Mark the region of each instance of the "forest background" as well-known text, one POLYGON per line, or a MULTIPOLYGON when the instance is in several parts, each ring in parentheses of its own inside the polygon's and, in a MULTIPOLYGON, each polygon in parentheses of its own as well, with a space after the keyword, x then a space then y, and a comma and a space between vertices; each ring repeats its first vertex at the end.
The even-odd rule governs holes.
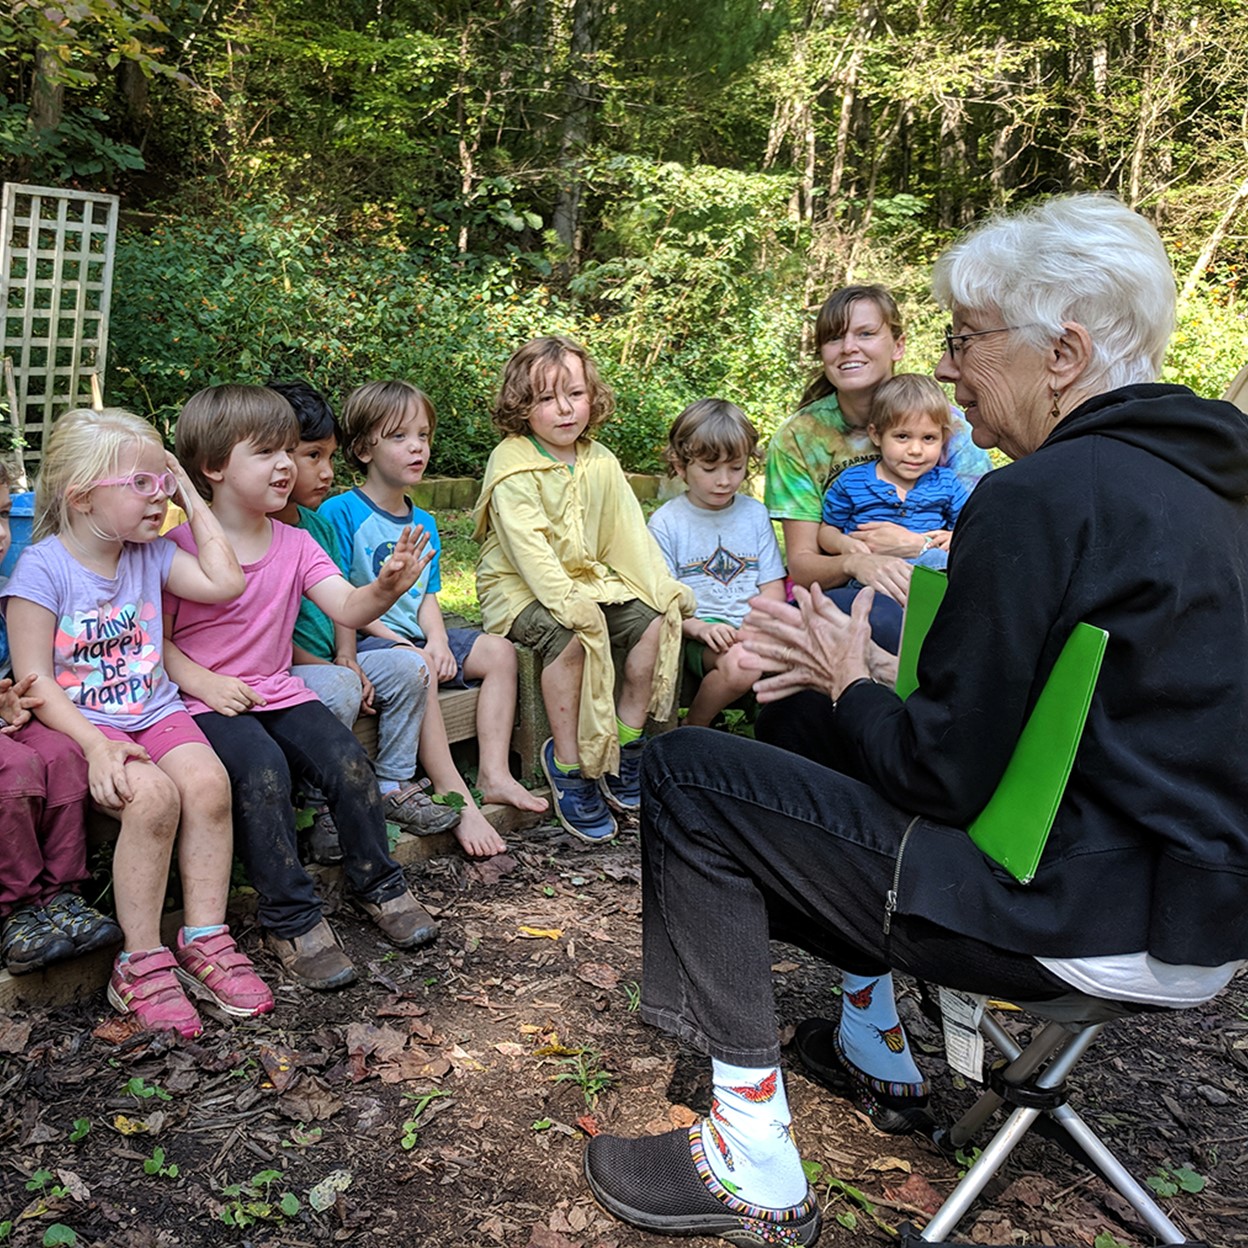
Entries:
POLYGON ((439 412, 435 472, 476 474, 494 442, 487 406, 507 354, 536 332, 569 332, 586 343, 618 393, 618 412, 603 436, 631 469, 653 469, 670 419, 691 399, 712 393, 738 401, 767 433, 791 410, 813 363, 808 343, 813 309, 839 283, 880 280, 896 290, 908 316, 910 369, 933 368, 944 318, 927 295, 928 266, 957 230, 988 211, 1068 190, 1110 190, 1153 219, 1167 241, 1182 286, 1181 317, 1165 376, 1215 396, 1248 359, 1243 291, 1248 239, 1237 227, 1248 196, 1248 0, 854 0, 152 0, 82 0, 48 5, 9 0, 0 8, 0 171, 5 179, 120 192, 124 226, 118 243, 106 398, 171 427, 184 398, 208 383, 306 376, 339 402, 354 385, 379 376, 405 376, 429 391, 439 412))

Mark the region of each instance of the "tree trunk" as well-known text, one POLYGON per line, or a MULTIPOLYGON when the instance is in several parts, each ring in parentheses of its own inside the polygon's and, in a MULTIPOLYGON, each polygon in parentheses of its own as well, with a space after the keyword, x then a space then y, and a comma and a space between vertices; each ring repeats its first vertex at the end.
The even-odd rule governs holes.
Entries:
POLYGON ((1240 184, 1223 214, 1204 245, 1185 281, 1180 294, 1180 303, 1184 302, 1192 296, 1213 259, 1220 245, 1229 231, 1235 217, 1248 200, 1248 178, 1245 178, 1240 184))
POLYGON ((48 49, 38 49, 35 54, 30 107, 30 120, 35 130, 39 132, 55 130, 60 124, 63 112, 64 92, 64 81, 60 71, 60 60, 48 49))
POLYGON ((597 5, 600 0, 574 0, 570 74, 566 96, 566 109, 560 137, 558 164, 560 184, 552 225, 569 258, 564 269, 574 271, 577 266, 580 249, 579 229, 583 182, 583 158, 591 136, 594 109, 596 104, 594 86, 588 79, 595 50, 598 20, 597 5))

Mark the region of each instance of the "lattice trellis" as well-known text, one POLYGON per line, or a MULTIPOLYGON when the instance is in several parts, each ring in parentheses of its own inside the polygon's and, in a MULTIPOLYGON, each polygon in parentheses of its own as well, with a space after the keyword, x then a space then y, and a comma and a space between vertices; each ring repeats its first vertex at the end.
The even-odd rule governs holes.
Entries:
POLYGON ((4 356, 5 389, 12 419, 26 444, 24 455, 29 468, 38 465, 43 437, 59 414, 74 407, 100 405, 103 392, 118 205, 116 196, 9 183, 4 185, 0 221, 0 352, 4 356))

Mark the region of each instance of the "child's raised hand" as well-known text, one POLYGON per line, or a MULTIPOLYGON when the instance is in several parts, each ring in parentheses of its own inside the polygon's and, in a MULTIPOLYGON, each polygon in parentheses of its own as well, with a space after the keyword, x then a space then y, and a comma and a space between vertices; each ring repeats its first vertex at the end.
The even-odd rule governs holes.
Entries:
POLYGON ((189 520, 192 516, 199 498, 198 493, 182 465, 174 454, 166 450, 165 455, 166 468, 173 474, 178 483, 177 493, 169 500, 182 507, 189 520))
POLYGON ((246 713, 254 706, 264 706, 266 702, 241 679, 210 672, 196 686, 195 695, 219 714, 231 717, 246 713))
POLYGON ((32 710, 43 704, 43 699, 37 696, 30 696, 29 692, 37 677, 32 673, 17 682, 7 678, 0 680, 0 722, 4 723, 0 730, 0 735, 13 735, 30 719, 32 710))
POLYGON ((375 581, 382 591, 396 598, 411 589, 434 557, 435 551, 430 545, 429 536, 421 526, 405 526, 390 555, 382 566, 375 581))
POLYGON ((129 759, 150 763, 150 757, 145 748, 133 741, 117 741, 101 736, 99 740, 85 751, 88 768, 88 783, 92 798, 100 806, 108 810, 119 811, 134 795, 126 773, 126 764, 129 759))

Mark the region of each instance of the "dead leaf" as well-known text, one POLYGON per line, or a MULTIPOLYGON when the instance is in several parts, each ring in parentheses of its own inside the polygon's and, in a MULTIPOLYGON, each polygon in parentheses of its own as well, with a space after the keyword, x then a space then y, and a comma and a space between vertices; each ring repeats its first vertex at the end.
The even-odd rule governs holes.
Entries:
POLYGON ((486 1068, 459 1045, 455 1045, 446 1051, 446 1055, 457 1070, 465 1070, 480 1071, 486 1068))
POLYGON ((321 1080, 306 1074, 298 1077, 286 1091, 278 1097, 277 1107, 284 1116, 297 1122, 306 1123, 330 1118, 343 1109, 343 1104, 321 1080))
POLYGON ((340 1193, 348 1189, 354 1178, 349 1170, 340 1169, 332 1172, 308 1191, 308 1202, 316 1212, 323 1212, 335 1204, 340 1193))
POLYGON ((619 973, 612 967, 607 964, 587 962, 579 965, 575 972, 577 978, 585 982, 605 990, 611 990, 618 986, 620 979, 619 973))
POLYGON ((0 1053, 21 1054, 26 1050, 28 1044, 32 1026, 31 1021, 21 1021, 0 1018, 0 1053))
POLYGON ((166 1114, 159 1110, 141 1118, 133 1118, 120 1114, 116 1115, 113 1121, 114 1128, 121 1134, 125 1136, 141 1134, 158 1134, 163 1126, 166 1114))
POLYGON ((420 1079, 439 1078, 450 1072, 451 1064, 445 1057, 436 1056, 421 1048, 415 1047, 388 1059, 377 1068, 377 1072, 382 1082, 389 1084, 420 1079))
POLYGON ((258 1055, 269 1081, 279 1093, 285 1090, 297 1076, 299 1072, 299 1055, 291 1048, 281 1044, 272 1046, 261 1046, 258 1055))
POLYGON ((591 1115, 586 1114, 576 1119, 575 1125, 579 1128, 587 1135, 591 1137, 598 1135, 600 1132, 596 1119, 591 1115))
POLYGON ((375 1012, 378 1017, 403 1017, 414 1018, 426 1015, 428 1011, 427 1007, 408 999, 393 997, 380 1004, 375 1012))
POLYGON ((689 1127, 699 1120, 700 1116, 687 1106, 680 1104, 670 1105, 667 1116, 668 1120, 676 1127, 689 1127))
POLYGON ((528 1051, 524 1046, 515 1042, 498 1042, 493 1047, 502 1055, 510 1057, 523 1057, 528 1051))
POLYGON ((519 863, 514 857, 507 853, 502 853, 484 861, 472 863, 472 869, 484 884, 495 884, 518 869, 519 863))
POLYGON ((90 1192, 83 1180, 74 1172, 66 1169, 57 1169, 56 1174, 59 1182, 66 1190, 68 1195, 74 1200, 80 1203, 86 1203, 90 1198, 90 1192))
POLYGON ((539 1225, 533 1227, 526 1248, 581 1248, 579 1241, 572 1240, 559 1233, 544 1226, 539 1225))
POLYGON ((789 961, 783 961, 778 963, 772 964, 771 970, 776 973, 790 973, 800 969, 800 964, 789 961))
POLYGON ((125 1015, 111 1015, 100 1023, 91 1033, 94 1038, 113 1045, 120 1045, 137 1035, 144 1029, 134 1013, 125 1015))
POLYGON ((910 1173, 904 1183, 895 1189, 885 1186, 885 1198, 922 1210, 929 1216, 934 1215, 943 1204, 944 1198, 922 1174, 910 1173))
POLYGON ((885 1172, 896 1170, 909 1174, 912 1172, 912 1165, 909 1161, 893 1156, 883 1156, 875 1159, 866 1166, 867 1171, 885 1172))
POLYGON ((560 940, 564 934, 562 928, 539 928, 522 925, 518 929, 519 933, 526 938, 560 940))

